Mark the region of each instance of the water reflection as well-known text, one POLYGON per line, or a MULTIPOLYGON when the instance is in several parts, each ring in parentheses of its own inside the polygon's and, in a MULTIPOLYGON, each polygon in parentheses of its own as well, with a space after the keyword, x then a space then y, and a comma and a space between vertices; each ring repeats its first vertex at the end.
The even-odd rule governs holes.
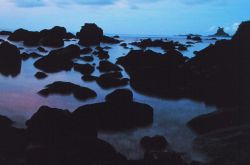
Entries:
MULTIPOLYGON (((73 71, 55 73, 51 74, 45 79, 41 80, 37 80, 34 76, 38 70, 33 67, 34 59, 30 59, 23 62, 22 69, 19 76, 15 78, 0 76, 0 114, 5 115, 16 121, 16 126, 21 127, 25 127, 24 122, 36 112, 41 105, 45 105, 63 109, 68 109, 72 111, 85 104, 90 104, 104 101, 105 96, 109 93, 113 91, 113 89, 104 90, 98 86, 96 82, 85 82, 81 80, 81 74, 73 71), (36 93, 48 84, 52 83, 55 81, 68 81, 78 85, 85 86, 96 91, 98 93, 97 97, 83 102, 75 99, 72 95, 68 96, 53 95, 46 98, 40 96, 36 93)), ((215 110, 215 107, 209 107, 202 103, 186 99, 180 100, 165 100, 158 98, 148 97, 134 91, 135 102, 136 101, 151 105, 154 109, 154 122, 150 127, 116 133, 100 132, 98 136, 103 139, 113 144, 117 150, 124 154, 129 158, 137 158, 142 156, 142 151, 139 146, 139 141, 143 136, 150 135, 164 135, 176 151, 191 153, 192 158, 203 159, 200 155, 192 150, 192 142, 196 135, 191 130, 187 128, 186 123, 193 118, 199 115, 211 112, 215 110)), ((125 49, 119 45, 115 45, 109 50, 110 56, 110 61, 115 63, 117 58, 128 53, 129 49, 125 49)), ((196 44, 187 51, 183 52, 183 54, 192 58, 194 50, 199 50, 214 42, 209 40, 204 40, 204 42, 196 44)), ((20 42, 17 43, 14 43, 19 47, 24 47, 22 52, 37 52, 37 47, 31 47, 27 48, 20 42)), ((121 37, 128 43, 138 40, 143 38, 127 37, 121 37)), ((173 39, 182 43, 187 41, 182 37, 169 37, 169 39, 173 39)), ((65 46, 78 43, 76 41, 65 41, 65 46)), ((96 69, 93 75, 97 76, 101 74, 98 69, 96 69)), ((157 52, 162 52, 161 48, 150 48, 157 52)), ((123 72, 122 73, 124 77, 128 77, 127 73, 123 72)), ((96 56, 95 58, 94 63, 98 63, 96 56)), ((124 87, 132 90, 129 85, 124 87)), ((78 63, 87 63, 82 61, 78 61, 78 63)), ((111 46, 109 45, 103 44, 102 46, 111 46)), ((49 50, 53 48, 45 48, 49 50)), ((46 53, 41 54, 46 55, 46 53)))

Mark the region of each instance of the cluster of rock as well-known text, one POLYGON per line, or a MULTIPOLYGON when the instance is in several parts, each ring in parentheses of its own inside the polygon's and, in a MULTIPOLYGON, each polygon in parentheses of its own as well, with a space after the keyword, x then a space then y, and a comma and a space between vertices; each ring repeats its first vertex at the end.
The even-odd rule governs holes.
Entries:
POLYGON ((208 103, 212 103, 218 105, 240 105, 249 104, 250 88, 250 78, 246 75, 250 75, 249 65, 250 63, 250 59, 248 53, 250 52, 248 44, 250 37, 248 38, 249 33, 248 28, 250 24, 249 22, 243 22, 236 33, 231 40, 225 40, 217 41, 215 45, 211 45, 203 50, 196 53, 196 56, 190 59, 185 58, 182 54, 173 49, 169 51, 165 54, 161 54, 150 51, 145 51, 141 50, 135 51, 131 51, 125 56, 118 59, 117 63, 123 66, 130 76, 131 86, 137 90, 147 94, 170 98, 178 98, 187 97, 202 100, 208 103))
MULTIPOLYGON (((138 42, 132 42, 131 45, 134 45, 143 49, 150 47, 159 47, 163 49, 163 50, 167 52, 167 51, 175 49, 182 51, 183 51, 187 50, 187 46, 178 42, 170 41, 166 41, 161 39, 153 40, 149 38, 150 39, 145 39, 138 42)), ((123 45, 120 45, 126 48, 127 46, 125 42, 123 45)))
POLYGON ((60 47, 64 46, 64 39, 71 39, 76 37, 71 33, 66 31, 67 30, 63 27, 56 26, 50 29, 46 29, 41 31, 30 31, 23 29, 19 29, 15 31, 9 35, 8 40, 13 41, 23 41, 24 45, 29 46, 36 46, 41 45, 51 47, 60 47))

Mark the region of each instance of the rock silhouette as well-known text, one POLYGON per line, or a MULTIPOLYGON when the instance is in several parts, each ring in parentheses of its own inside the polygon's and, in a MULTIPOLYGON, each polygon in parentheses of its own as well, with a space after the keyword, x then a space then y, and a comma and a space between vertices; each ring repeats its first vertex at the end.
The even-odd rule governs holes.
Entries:
POLYGON ((213 35, 211 36, 218 37, 230 37, 230 35, 224 31, 224 28, 218 27, 218 28, 217 32, 213 35))
POLYGON ((55 82, 46 86, 46 88, 38 92, 43 96, 48 96, 52 94, 57 94, 68 95, 73 94, 74 96, 75 97, 80 100, 84 100, 96 97, 97 96, 96 92, 88 88, 79 86, 79 85, 74 84, 69 82, 64 82, 59 81, 55 82))
POLYGON ((40 69, 45 72, 51 73, 53 72, 57 72, 65 70, 70 70, 74 65, 73 61, 71 61, 75 58, 78 58, 80 55, 80 48, 76 45, 70 45, 66 47, 56 50, 51 51, 48 55, 41 58, 34 63, 34 66, 39 69, 40 69))
POLYGON ((131 94, 128 95, 127 92, 132 93, 129 91, 121 92, 115 91, 107 96, 106 95, 107 102, 88 105, 83 105, 85 106, 80 107, 73 112, 73 116, 75 116, 76 120, 85 120, 86 118, 93 119, 97 120, 98 129, 111 130, 121 130, 144 126, 151 124, 153 121, 153 108, 148 105, 140 103, 133 102, 131 98, 131 94), (119 101, 112 97, 120 97, 119 101), (121 100, 121 98, 125 98, 125 101, 121 100))
POLYGON ((108 61, 100 61, 99 63, 99 67, 97 68, 101 71, 99 72, 109 72, 114 71, 114 72, 123 70, 118 66, 108 61))
POLYGON ((65 44, 64 43, 63 39, 67 39, 72 38, 75 36, 67 32, 66 29, 63 27, 56 26, 50 29, 45 29, 39 32, 37 31, 30 31, 23 29, 19 29, 15 31, 11 34, 9 35, 8 39, 12 41, 24 41, 24 45, 29 46, 34 46, 41 45, 51 47, 61 47, 65 44))
POLYGON ((43 79, 49 76, 45 73, 43 72, 37 72, 35 75, 36 78, 39 79, 43 79))
POLYGON ((98 84, 99 85, 103 88, 106 89, 110 88, 123 86, 127 85, 129 80, 127 78, 123 78, 121 73, 119 72, 112 72, 108 73, 105 73, 99 76, 96 80, 98 84))
POLYGON ((0 31, 0 35, 11 35, 12 33, 13 32, 7 31, 0 31))
POLYGON ((99 45, 103 37, 103 30, 95 24, 87 23, 81 28, 80 32, 77 33, 77 38, 79 38, 79 44, 84 46, 99 45))
POLYGON ((0 73, 6 76, 10 76, 9 75, 14 77, 18 75, 20 73, 22 62, 20 53, 19 49, 15 46, 7 42, 4 42, 0 44, 0 59, 1 57, 0 64, 0 73))
POLYGON ((167 140, 162 136, 157 135, 153 137, 150 137, 146 136, 141 139, 140 143, 144 150, 145 149, 147 151, 164 151, 166 148, 168 144, 167 140))
POLYGON ((89 64, 75 64, 74 66, 74 70, 83 74, 84 75, 91 75, 94 71, 95 69, 96 68, 89 64))

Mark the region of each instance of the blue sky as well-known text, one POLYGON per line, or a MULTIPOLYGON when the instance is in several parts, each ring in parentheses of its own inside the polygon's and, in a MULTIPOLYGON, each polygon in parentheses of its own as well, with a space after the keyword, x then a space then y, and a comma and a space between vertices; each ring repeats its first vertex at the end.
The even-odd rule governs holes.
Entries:
POLYGON ((233 34, 241 21, 250 20, 250 14, 249 10, 250 4, 250 0, 0 0, 0 29, 13 30, 21 27, 32 30, 40 30, 45 28, 49 28, 55 25, 65 26, 70 31, 74 32, 78 31, 83 24, 87 22, 94 22, 104 29, 105 33, 110 34, 128 34, 151 35, 167 35, 193 33, 205 34, 210 34, 215 32, 218 26, 223 26, 227 32, 233 34))

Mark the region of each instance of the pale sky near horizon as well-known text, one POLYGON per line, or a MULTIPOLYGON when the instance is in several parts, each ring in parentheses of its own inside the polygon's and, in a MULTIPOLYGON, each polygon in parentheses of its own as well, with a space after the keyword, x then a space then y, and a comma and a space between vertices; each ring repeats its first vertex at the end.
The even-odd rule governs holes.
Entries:
POLYGON ((194 33, 197 34, 211 34, 215 32, 218 26, 226 27, 225 29, 228 33, 233 34, 240 22, 250 20, 250 14, 249 10, 250 6, 250 0, 165 0, 0 0, 0 30, 14 30, 18 28, 25 28, 31 30, 39 30, 57 25, 66 27, 68 31, 77 32, 84 23, 89 22, 93 22, 104 29, 105 34, 127 34, 150 35, 168 35, 194 33))

